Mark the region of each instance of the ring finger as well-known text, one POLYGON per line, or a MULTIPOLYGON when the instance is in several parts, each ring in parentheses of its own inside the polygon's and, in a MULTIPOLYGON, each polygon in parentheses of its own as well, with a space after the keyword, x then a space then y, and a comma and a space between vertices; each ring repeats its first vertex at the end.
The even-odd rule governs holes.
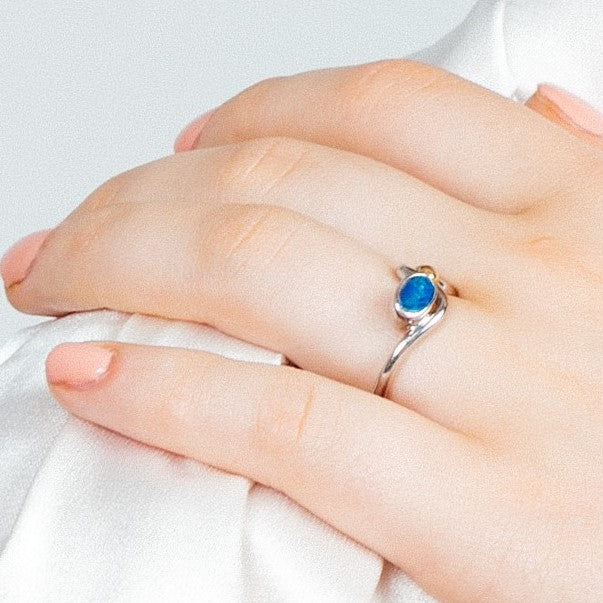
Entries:
MULTIPOLYGON (((315 178, 299 178, 297 189, 292 181, 281 192, 285 206, 247 203, 200 202, 199 195, 211 198, 213 189, 183 181, 184 174, 221 173, 225 168, 217 150, 166 159, 126 175, 119 188, 112 182, 50 234, 27 277, 8 288, 13 305, 30 312, 53 314, 107 308, 207 323, 229 334, 280 351, 300 367, 370 391, 384 363, 403 334, 392 310, 396 264, 386 255, 327 224, 287 207, 304 202, 308 193, 305 183, 315 178), (191 157, 197 157, 197 165, 190 166, 191 157)), ((445 328, 439 328, 421 344, 417 344, 392 380, 389 396, 447 424, 475 431, 485 420, 498 422, 505 405, 495 403, 502 390, 500 373, 490 370, 490 354, 484 354, 483 341, 496 345, 498 328, 490 317, 469 299, 452 298, 445 328), (477 405, 478 393, 499 408, 491 414, 488 403, 477 405)), ((431 233, 405 228, 405 246, 429 250, 429 258, 454 285, 463 274, 455 245, 465 250, 474 237, 465 234, 472 225, 471 218, 458 225, 437 216, 435 201, 424 193, 421 206, 406 207, 408 223, 421 219, 414 213, 432 211, 434 224, 447 224, 441 231, 444 244, 431 233)), ((356 187, 346 188, 345 170, 337 184, 351 200, 356 198, 356 187)), ((355 232, 372 230, 356 215, 355 232)), ((365 166, 369 183, 379 178, 365 166)), ((468 212, 479 211, 457 202, 468 212)), ((403 180, 394 193, 401 194, 403 180)), ((473 249, 476 258, 484 251, 473 249)), ((329 196, 327 184, 322 196, 329 196)))

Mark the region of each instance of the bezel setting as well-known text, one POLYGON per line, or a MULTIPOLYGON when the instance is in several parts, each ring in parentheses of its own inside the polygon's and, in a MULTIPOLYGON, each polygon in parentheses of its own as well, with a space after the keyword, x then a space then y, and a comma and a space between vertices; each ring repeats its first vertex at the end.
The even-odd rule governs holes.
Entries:
POLYGON ((397 288, 394 306, 397 315, 411 322, 417 322, 430 313, 434 306, 438 297, 438 284, 436 280, 435 274, 421 271, 409 275, 400 282, 397 288), (431 298, 427 304, 421 308, 416 310, 411 310, 403 307, 400 301, 400 296, 403 290, 413 279, 427 279, 432 284, 433 290, 431 298))
POLYGON ((396 315, 404 322, 403 330, 404 334, 392 352, 378 377, 373 393, 379 396, 387 397, 387 391, 389 379, 400 356, 424 334, 440 322, 446 311, 448 303, 447 295, 458 295, 457 288, 440 279, 434 269, 427 265, 422 265, 414 269, 404 264, 396 268, 396 274, 400 280, 397 287, 394 305, 396 315), (405 300, 402 292, 412 279, 427 278, 433 287, 433 292, 430 300, 427 299, 427 291, 420 287, 409 292, 405 300), (408 307, 417 308, 409 311, 408 307), (406 308, 400 302, 405 302, 406 308))

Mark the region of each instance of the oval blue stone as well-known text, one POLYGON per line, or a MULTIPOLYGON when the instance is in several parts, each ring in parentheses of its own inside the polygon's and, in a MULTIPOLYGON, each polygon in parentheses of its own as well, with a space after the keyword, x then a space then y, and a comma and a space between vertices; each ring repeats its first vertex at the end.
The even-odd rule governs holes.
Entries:
POLYGON ((433 299, 435 292, 435 287, 431 280, 426 276, 420 275, 409 277, 399 292, 399 304, 406 312, 418 312, 424 309, 430 305, 433 299))

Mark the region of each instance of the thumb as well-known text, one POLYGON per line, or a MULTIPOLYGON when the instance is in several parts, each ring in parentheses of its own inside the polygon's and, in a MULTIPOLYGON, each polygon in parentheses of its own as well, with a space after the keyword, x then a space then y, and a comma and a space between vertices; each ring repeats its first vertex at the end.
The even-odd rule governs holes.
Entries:
POLYGON ((539 113, 550 120, 560 125, 574 134, 596 146, 603 148, 603 115, 584 101, 572 94, 558 87, 548 84, 541 84, 534 95, 526 102, 526 106, 539 113))

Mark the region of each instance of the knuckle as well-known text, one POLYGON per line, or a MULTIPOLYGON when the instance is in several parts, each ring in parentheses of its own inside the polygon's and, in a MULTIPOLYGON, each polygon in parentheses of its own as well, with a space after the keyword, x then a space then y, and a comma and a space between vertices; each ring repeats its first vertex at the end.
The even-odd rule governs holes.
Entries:
POLYGON ((258 81, 242 91, 232 99, 236 103, 245 103, 246 106, 252 106, 256 108, 271 101, 274 97, 275 91, 281 82, 288 78, 285 76, 274 76, 258 81))
POLYGON ((133 210, 133 205, 122 203, 90 208, 82 208, 61 226, 59 231, 60 247, 61 256, 71 265, 75 266, 80 263, 83 256, 89 260, 97 251, 102 252, 102 242, 110 240, 112 232, 117 229, 121 229, 133 210))
POLYGON ((522 215, 518 216, 514 235, 510 240, 520 255, 535 264, 537 270, 544 271, 550 277, 574 275, 592 284, 603 285, 603 272, 601 268, 603 256, 600 241, 600 225, 603 221, 603 206, 600 201, 600 192, 603 188, 603 162, 599 161, 594 162, 582 161, 576 169, 570 165, 564 179, 563 189, 550 194, 544 202, 540 201, 522 215), (579 213, 574 212, 570 222, 567 217, 568 208, 580 208, 579 213), (580 232, 581 236, 576 239, 575 232, 580 232))
MULTIPOLYGON (((282 263, 293 243, 294 236, 303 223, 300 216, 282 207, 270 205, 246 204, 220 205, 218 218, 207 231, 207 237, 201 247, 201 266, 210 272, 214 283, 224 279, 228 282, 238 281, 240 290, 245 290, 244 283, 248 282, 252 287, 266 270, 278 271, 278 265, 282 263)), ((232 283, 228 290, 233 290, 232 283)))
POLYGON ((226 191, 228 195, 258 203, 266 199, 280 187, 286 179, 291 177, 305 166, 306 161, 311 162, 309 145, 284 137, 270 137, 257 139, 234 145, 213 174, 216 181, 215 190, 226 191))
POLYGON ((82 205, 87 208, 92 210, 112 205, 118 203, 125 195, 127 190, 131 183, 131 170, 115 176, 105 182, 98 187, 87 197, 82 205))
POLYGON ((560 270, 567 263, 563 257, 567 257, 568 247, 558 236, 552 235, 543 231, 538 231, 529 234, 520 240, 518 248, 524 257, 531 263, 537 266, 560 270))
POLYGON ((162 369, 167 378, 162 380, 148 419, 161 434, 174 442, 179 442, 188 449, 194 450, 197 428, 207 422, 206 415, 208 407, 220 396, 215 390, 216 375, 223 367, 221 358, 208 355, 200 362, 193 361, 187 354, 169 353, 162 356, 162 369), (194 378, 194 383, 202 383, 204 387, 191 387, 194 378))
POLYGON ((320 420, 320 389, 317 380, 308 378, 297 368, 290 371, 280 371, 281 377, 277 387, 272 386, 263 399, 258 401, 252 441, 252 445, 260 459, 270 459, 275 467, 281 467, 290 475, 292 466, 298 469, 312 465, 312 459, 321 454, 319 450, 321 441, 320 420))
POLYGON ((348 120, 351 114, 353 118, 364 117, 375 113, 382 114, 384 110, 394 107, 399 111, 412 103, 422 102, 426 95, 441 95, 447 88, 448 77, 441 71, 431 66, 408 60, 389 59, 368 64, 352 69, 342 81, 336 93, 343 117, 348 120))
MULTIPOLYGON (((157 396, 153 398, 154 405, 150 413, 147 413, 146 418, 161 433, 168 436, 173 435, 182 437, 193 425, 195 404, 191 402, 191 397, 184 394, 190 392, 190 372, 184 372, 182 363, 178 362, 177 355, 165 354, 162 360, 162 369, 169 378, 162 380, 160 385, 161 389, 157 396)), ((204 367, 204 363, 200 363, 200 367, 204 367)), ((196 374, 199 367, 195 367, 196 374)))
POLYGON ((276 92, 280 82, 284 80, 285 76, 267 78, 253 84, 235 96, 218 110, 221 114, 225 122, 229 124, 230 138, 232 142, 246 140, 254 137, 253 132, 257 131, 257 124, 254 117, 264 115, 264 107, 270 107, 275 101, 279 102, 276 92))

